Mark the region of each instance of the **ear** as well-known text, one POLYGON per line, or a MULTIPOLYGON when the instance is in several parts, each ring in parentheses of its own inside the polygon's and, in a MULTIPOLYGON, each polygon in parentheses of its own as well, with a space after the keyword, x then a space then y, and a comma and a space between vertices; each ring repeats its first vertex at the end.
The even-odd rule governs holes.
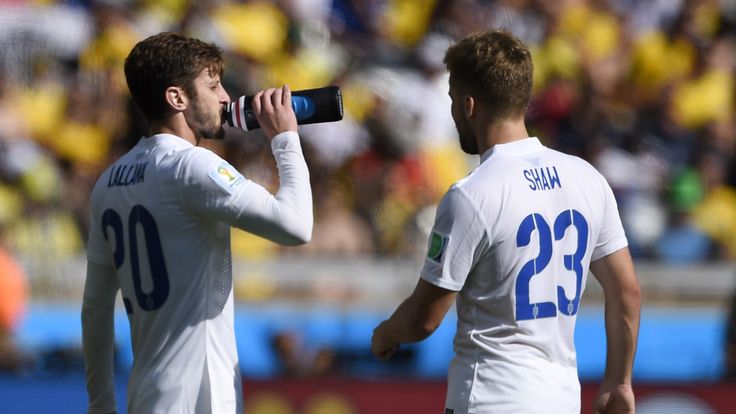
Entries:
POLYGON ((464 112, 466 119, 470 120, 471 119, 475 116, 477 107, 476 106, 475 98, 470 95, 465 95, 464 98, 464 112))
POLYGON ((166 89, 165 94, 165 98, 167 102, 172 109, 176 111, 183 111, 187 108, 188 104, 188 100, 182 88, 173 86, 171 86, 166 89))

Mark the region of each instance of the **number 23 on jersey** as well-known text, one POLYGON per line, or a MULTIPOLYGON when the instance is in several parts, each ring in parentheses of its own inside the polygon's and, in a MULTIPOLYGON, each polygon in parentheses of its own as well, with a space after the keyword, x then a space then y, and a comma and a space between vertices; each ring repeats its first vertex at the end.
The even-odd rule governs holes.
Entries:
POLYGON ((516 321, 556 317, 558 312, 570 316, 575 315, 578 310, 584 273, 582 262, 587 249, 588 224, 584 216, 576 210, 570 209, 562 212, 556 217, 551 228, 543 216, 537 213, 530 214, 523 219, 517 231, 516 244, 518 248, 527 246, 531 241, 532 234, 536 231, 538 235, 539 251, 537 257, 525 263, 516 278, 516 321), (576 279, 576 290, 573 298, 569 300, 563 286, 556 286, 557 299, 556 303, 551 301, 530 303, 530 282, 533 277, 553 277, 561 272, 557 269, 545 272, 554 254, 563 254, 563 262, 566 270, 574 272, 576 279), (570 255, 557 251, 556 247, 566 235, 568 227, 574 227, 577 234, 576 251, 570 255))

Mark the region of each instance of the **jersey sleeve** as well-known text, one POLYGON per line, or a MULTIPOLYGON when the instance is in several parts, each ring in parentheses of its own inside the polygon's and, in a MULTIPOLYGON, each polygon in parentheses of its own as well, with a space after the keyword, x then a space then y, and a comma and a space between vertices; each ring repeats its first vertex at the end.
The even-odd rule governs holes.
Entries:
POLYGON ((601 225, 601 229, 590 260, 594 261, 611 254, 627 246, 628 243, 619 214, 616 200, 612 190, 603 176, 600 176, 604 192, 603 211, 603 215, 601 225))
POLYGON ((213 153, 197 147, 182 164, 181 179, 176 179, 184 205, 196 214, 215 220, 223 222, 281 244, 292 245, 304 243, 310 239, 313 224, 312 199, 308 170, 302 152, 298 134, 292 132, 285 132, 276 136, 271 143, 272 151, 276 161, 280 182, 278 191, 274 195, 260 185, 244 177, 231 165, 213 153))
POLYGON ((439 203, 434 225, 430 234, 426 257, 420 276, 426 281, 442 288, 455 291, 460 291, 465 283, 467 276, 476 263, 481 253, 488 245, 486 227, 472 202, 459 187, 453 186, 439 203))
POLYGON ((81 315, 82 327, 82 339, 85 368, 86 383, 89 399, 87 412, 91 414, 106 414, 116 411, 116 405, 114 381, 114 309, 118 286, 113 268, 88 262, 81 315))
POLYGON ((93 190, 91 197, 90 216, 90 221, 87 246, 87 258, 89 262, 110 267, 114 266, 114 261, 110 244, 106 236, 110 237, 114 240, 116 236, 114 232, 109 227, 103 227, 102 218, 102 214, 97 206, 97 191, 93 190))

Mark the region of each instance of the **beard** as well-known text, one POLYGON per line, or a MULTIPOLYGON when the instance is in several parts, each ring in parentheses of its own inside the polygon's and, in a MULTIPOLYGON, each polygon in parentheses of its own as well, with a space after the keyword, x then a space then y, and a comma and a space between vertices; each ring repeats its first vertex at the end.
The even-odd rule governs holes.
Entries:
POLYGON ((470 155, 477 155, 479 152, 477 141, 475 136, 466 125, 462 126, 456 123, 456 127, 458 134, 460 146, 462 150, 466 153, 470 155))
POLYGON ((206 139, 223 139, 225 136, 225 130, 222 124, 222 119, 221 115, 222 108, 216 113, 199 104, 195 98, 193 105, 192 112, 193 112, 190 124, 196 136, 206 139))

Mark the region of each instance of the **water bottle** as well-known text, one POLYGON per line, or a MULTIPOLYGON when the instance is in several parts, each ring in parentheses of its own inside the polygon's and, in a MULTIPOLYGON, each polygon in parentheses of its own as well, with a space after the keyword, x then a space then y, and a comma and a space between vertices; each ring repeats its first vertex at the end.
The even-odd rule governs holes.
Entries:
MULTIPOLYGON (((343 106, 340 88, 336 86, 327 86, 321 88, 302 90, 292 92, 292 106, 299 125, 325 122, 340 121, 343 117, 343 106)), ((231 127, 236 127, 248 131, 260 128, 252 108, 252 95, 245 95, 227 104, 223 115, 223 123, 231 127)))

